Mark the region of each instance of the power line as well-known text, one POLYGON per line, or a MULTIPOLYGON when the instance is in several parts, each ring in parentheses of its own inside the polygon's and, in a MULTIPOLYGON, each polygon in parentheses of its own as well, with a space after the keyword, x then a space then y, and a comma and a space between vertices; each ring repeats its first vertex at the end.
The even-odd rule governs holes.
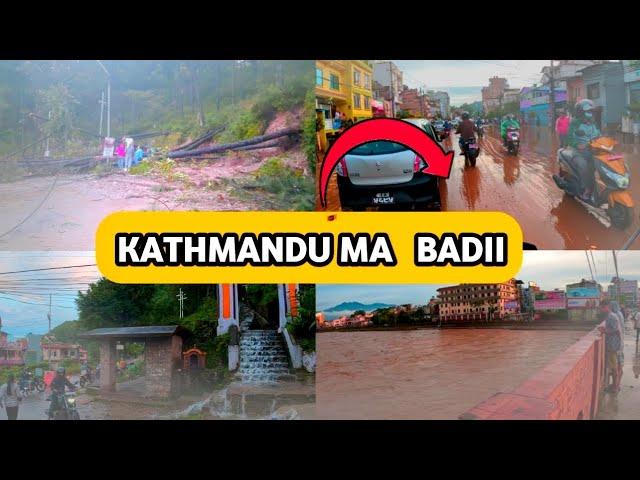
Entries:
MULTIPOLYGON (((0 296, 0 300, 1 299, 9 300, 25 304, 40 306, 45 306, 49 307, 49 304, 41 303, 29 302, 9 297, 0 296)), ((60 308, 75 309, 75 307, 59 305, 52 305, 53 307, 60 308)))
POLYGON ((14 274, 21 273, 41 271, 57 270, 64 269, 76 268, 95 267, 98 265, 96 264, 86 264, 82 265, 75 265, 56 267, 52 267, 36 269, 31 269, 18 271, 0 272, 0 275, 14 274))

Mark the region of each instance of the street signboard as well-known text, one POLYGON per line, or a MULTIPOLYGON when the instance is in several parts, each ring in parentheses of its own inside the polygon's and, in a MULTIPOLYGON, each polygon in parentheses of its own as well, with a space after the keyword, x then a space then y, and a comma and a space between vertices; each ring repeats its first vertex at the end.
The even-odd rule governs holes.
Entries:
POLYGON ((566 296, 567 294, 567 298, 600 298, 601 294, 599 289, 596 287, 574 287, 576 288, 567 289, 566 296))
POLYGON ((104 138, 103 147, 103 156, 109 158, 113 157, 114 155, 115 142, 115 138, 107 137, 104 138))
POLYGON ((116 346, 116 350, 120 350, 118 351, 124 350, 124 345, 122 344, 117 344, 116 346))
POLYGON ((534 293, 534 306, 535 310, 562 310, 566 309, 566 299, 564 291, 553 291, 539 291, 534 293))
POLYGON ((599 305, 599 298, 586 298, 567 298, 567 309, 596 309, 599 305))

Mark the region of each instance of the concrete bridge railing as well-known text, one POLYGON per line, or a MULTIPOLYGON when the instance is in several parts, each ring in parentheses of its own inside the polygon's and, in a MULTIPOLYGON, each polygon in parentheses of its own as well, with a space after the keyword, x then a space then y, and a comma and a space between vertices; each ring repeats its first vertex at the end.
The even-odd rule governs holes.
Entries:
POLYGON ((511 392, 496 394, 459 417, 461 419, 497 419, 501 420, 512 419, 516 420, 531 419, 593 419, 597 416, 600 393, 604 383, 605 361, 605 339, 596 328, 583 337, 543 368, 511 392))

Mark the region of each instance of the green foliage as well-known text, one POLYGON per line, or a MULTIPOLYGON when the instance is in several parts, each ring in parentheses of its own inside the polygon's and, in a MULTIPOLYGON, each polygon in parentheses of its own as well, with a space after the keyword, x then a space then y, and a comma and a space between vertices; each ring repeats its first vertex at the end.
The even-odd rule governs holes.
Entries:
POLYGON ((79 374, 81 370, 81 366, 79 361, 69 358, 67 358, 62 361, 62 365, 66 370, 66 374, 68 375, 72 375, 79 374))
MULTIPOLYGON (((266 122, 277 112, 302 106, 306 94, 313 84, 313 61, 251 60, 220 60, 202 61, 180 60, 110 60, 102 62, 110 73, 112 81, 111 102, 111 134, 116 137, 148 131, 166 130, 178 135, 172 144, 168 139, 153 139, 154 143, 168 142, 165 146, 172 146, 189 137, 193 138, 207 129, 231 121, 231 131, 225 134, 227 140, 237 140, 263 130, 266 122)), ((0 155, 14 151, 27 144, 42 138, 46 132, 56 133, 52 151, 75 138, 94 148, 96 139, 77 129, 98 133, 98 102, 106 86, 106 75, 97 62, 89 60, 78 61, 60 60, 9 61, 0 62, 0 155), (48 111, 52 111, 52 120, 47 123, 48 111)))
POLYGON ((254 174, 254 181, 248 185, 252 188, 256 189, 264 195, 264 192, 271 194, 274 201, 280 210, 307 211, 314 209, 315 195, 315 181, 309 176, 305 175, 300 171, 287 166, 281 158, 277 157, 272 157, 266 161, 254 174))
POLYGON ((303 149, 309 165, 311 173, 315 175, 317 165, 316 148, 316 124, 315 101, 315 94, 314 90, 310 89, 305 96, 303 124, 303 131, 302 135, 303 149))
POLYGON ((52 329, 52 332, 55 337, 57 341, 68 343, 76 343, 78 340, 77 335, 85 331, 79 321, 67 321, 52 329))
POLYGON ((20 375, 22 371, 23 367, 19 366, 2 366, 0 369, 0 386, 5 384, 9 375, 12 374, 16 382, 18 382, 20 375))
POLYGON ((430 323, 427 316, 427 310, 425 306, 420 306, 418 307, 413 307, 396 309, 396 307, 383 308, 374 311, 372 319, 373 324, 379 326, 417 325, 420 325, 430 323))
POLYGON ((315 321, 316 304, 315 285, 301 284, 298 290, 298 316, 289 319, 286 328, 294 337, 303 350, 307 352, 316 350, 315 349, 316 319, 315 321))

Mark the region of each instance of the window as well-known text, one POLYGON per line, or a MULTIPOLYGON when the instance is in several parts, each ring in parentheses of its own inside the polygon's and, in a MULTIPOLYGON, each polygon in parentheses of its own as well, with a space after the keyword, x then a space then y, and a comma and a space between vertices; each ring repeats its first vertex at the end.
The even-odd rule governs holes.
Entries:
POLYGON ((353 82, 355 86, 360 86, 360 71, 356 69, 354 69, 353 74, 353 82))
POLYGON ((332 74, 330 76, 330 88, 334 90, 340 90, 340 84, 338 75, 332 74))
POLYGON ((316 85, 322 87, 323 85, 323 73, 322 69, 316 68, 316 85))
POLYGON ((587 98, 592 100, 597 99, 598 99, 600 94, 599 85, 598 83, 594 84, 587 85, 587 98))
POLYGON ((353 96, 354 108, 356 109, 360 109, 361 107, 361 98, 360 94, 354 94, 353 96))
POLYGON ((371 98, 367 96, 365 96, 364 99, 364 106, 367 110, 371 108, 371 98))
POLYGON ((370 89, 371 87, 371 75, 369 74, 365 74, 364 77, 364 86, 366 89, 370 89))

